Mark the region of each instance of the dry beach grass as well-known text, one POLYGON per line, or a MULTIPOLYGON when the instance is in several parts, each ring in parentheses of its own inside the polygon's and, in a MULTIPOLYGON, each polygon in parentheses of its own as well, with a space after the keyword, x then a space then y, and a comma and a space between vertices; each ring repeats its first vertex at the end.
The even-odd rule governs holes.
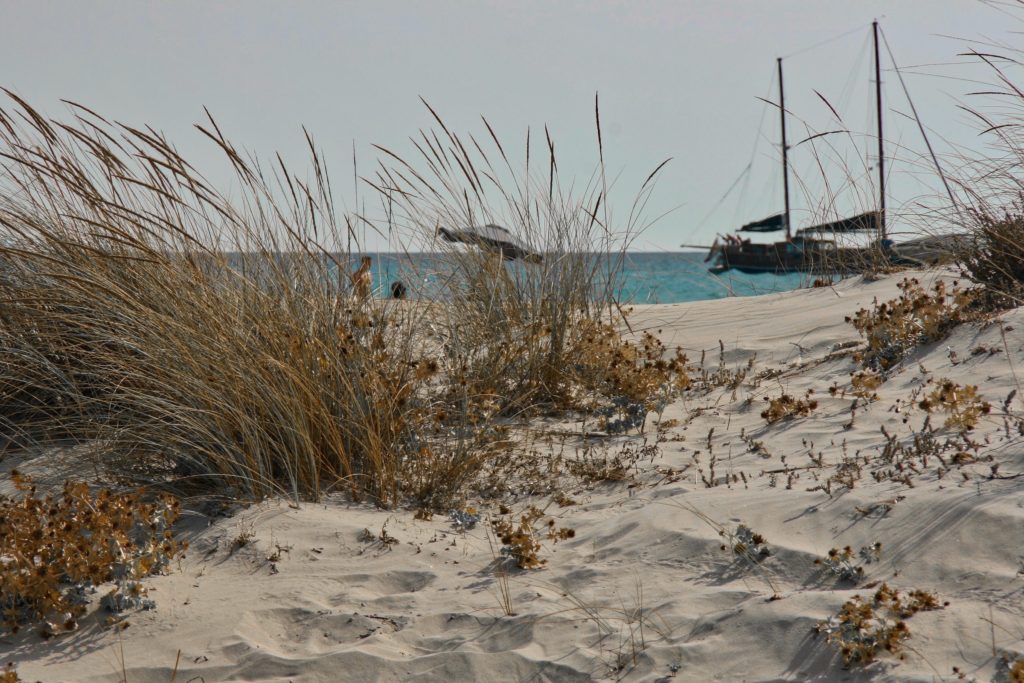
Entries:
MULTIPOLYGON (((615 393, 633 372, 650 374, 657 359, 634 352, 611 332, 617 252, 595 260, 592 233, 608 234, 595 217, 580 219, 582 203, 555 195, 552 177, 546 195, 509 198, 508 212, 519 211, 528 235, 548 257, 541 266, 507 274, 490 254, 448 255, 454 266, 440 304, 420 307, 356 295, 346 277, 352 257, 342 251, 352 224, 335 216, 327 174, 310 139, 313 173, 309 183, 294 177, 282 164, 269 171, 242 157, 211 121, 198 128, 223 150, 235 171, 242 195, 230 200, 216 191, 164 140, 152 132, 113 125, 78 106, 73 125, 47 120, 20 101, 0 119, 11 189, 0 210, 3 230, 3 411, 10 446, 24 448, 64 442, 90 443, 90 456, 120 476, 194 491, 228 490, 248 500, 276 493, 299 501, 340 489, 389 505, 427 495, 443 507, 473 473, 499 435, 492 418, 547 408, 563 409, 585 399, 584 393, 615 393), (586 359, 604 344, 619 370, 586 359)), ((434 188, 395 184, 381 190, 401 197, 408 228, 431 234, 440 222, 475 220, 488 209, 467 205, 467 216, 455 216, 456 187, 446 204, 434 188)), ((643 401, 675 365, 629 386, 630 398, 643 401)), ((467 157, 459 165, 470 183, 477 174, 467 157)), ((447 154, 463 154, 461 142, 453 136, 447 154)), ((381 178, 403 178, 399 169, 383 169, 381 178)), ((528 167, 522 183, 535 183, 528 167)))

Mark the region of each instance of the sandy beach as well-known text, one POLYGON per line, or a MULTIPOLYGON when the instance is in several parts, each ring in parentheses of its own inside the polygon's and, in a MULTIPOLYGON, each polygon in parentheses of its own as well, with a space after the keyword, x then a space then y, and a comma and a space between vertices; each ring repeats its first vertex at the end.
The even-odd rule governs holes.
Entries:
POLYGON ((1024 683, 1024 88, 1021 84, 1023 0, 528 2, 114 2, 7 2, 0 27, 0 188, 0 683, 350 683, 805 682, 1024 683))
MULTIPOLYGON (((95 603, 76 632, 43 642, 32 630, 0 639, 0 651, 26 681, 498 681, 917 681, 992 680, 1024 651, 1024 509, 1019 395, 1004 403, 1024 372, 1024 314, 1019 308, 985 323, 961 324, 945 341, 915 349, 851 416, 850 373, 858 368, 850 355, 861 339, 844 317, 898 294, 899 273, 868 282, 856 277, 825 288, 717 301, 637 307, 629 321, 635 330, 647 329, 709 370, 746 371, 734 385, 688 392, 665 408, 660 430, 650 415, 644 436, 594 437, 613 455, 629 444, 649 447, 621 476, 545 496, 471 502, 479 521, 465 529, 439 513, 427 519, 410 509, 384 510, 335 498, 316 504, 273 500, 216 514, 187 512, 178 526, 192 547, 166 574, 145 580, 156 609, 127 613, 127 629, 107 629, 95 603), (855 595, 868 600, 885 584, 903 594, 925 590, 938 602, 906 619, 910 634, 897 656, 884 651, 868 666, 848 666, 823 627, 855 595), (958 446, 942 446, 957 435, 934 413, 931 457, 910 453, 928 415, 917 403, 941 379, 976 387, 992 409, 958 446), (503 560, 489 520, 516 517, 533 504, 558 528, 573 529, 570 539, 540 536, 542 568, 520 571, 503 560), (768 397, 809 395, 818 403, 807 415, 770 424, 761 415, 768 397), (846 546, 861 571, 849 579, 817 561, 846 546), (744 544, 743 526, 760 537, 744 544)), ((52 459, 21 454, 0 459, 3 473, 17 467, 44 484, 67 475, 52 470, 52 459)), ((918 274, 924 285, 944 274, 918 274)))

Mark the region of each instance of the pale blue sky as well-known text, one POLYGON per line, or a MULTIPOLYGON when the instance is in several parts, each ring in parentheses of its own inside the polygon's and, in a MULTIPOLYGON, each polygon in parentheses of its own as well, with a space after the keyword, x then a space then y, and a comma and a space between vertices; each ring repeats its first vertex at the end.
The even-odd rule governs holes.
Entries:
MULTIPOLYGON (((675 250, 681 241, 708 243, 715 233, 780 209, 776 116, 769 111, 745 197, 736 193, 703 224, 699 224, 749 162, 765 107, 755 97, 769 95, 777 55, 786 57, 787 106, 810 126, 791 121, 791 142, 811 131, 837 128, 814 89, 832 101, 854 133, 873 133, 868 84, 872 61, 866 51, 871 19, 878 17, 901 66, 908 67, 907 82, 927 125, 940 136, 981 149, 982 142, 956 102, 978 86, 964 80, 982 72, 965 64, 963 38, 1017 43, 1024 11, 1005 12, 974 0, 682 0, 675 2, 462 1, 352 2, 207 2, 20 2, 1 0, 0 81, 49 114, 63 114, 60 98, 78 101, 113 119, 162 129, 195 164, 215 177, 220 164, 211 145, 190 128, 207 106, 235 143, 266 155, 277 149, 294 165, 302 162, 301 124, 309 128, 325 150, 343 200, 351 206, 351 150, 353 141, 364 170, 375 161, 371 142, 408 153, 407 138, 433 122, 417 96, 427 98, 457 131, 482 132, 478 116, 485 115, 505 139, 518 146, 528 126, 549 126, 556 141, 563 173, 587 176, 596 162, 593 120, 593 93, 600 92, 608 167, 625 196, 662 160, 673 156, 648 209, 651 216, 679 206, 648 231, 637 248, 675 250), (849 35, 808 51, 802 49, 851 31, 849 35)), ((843 136, 834 136, 836 152, 819 151, 835 189, 842 176, 838 156, 857 178, 858 191, 839 190, 837 212, 870 207, 870 186, 861 180, 864 149, 875 150, 872 140, 858 137, 860 152, 843 136)), ((922 149, 893 73, 885 74, 888 138, 906 161, 922 149)), ((794 191, 795 221, 807 222, 822 190, 809 144, 794 150, 794 165, 808 189, 794 191)), ((933 177, 896 160, 890 202, 897 207, 939 191, 933 177)))

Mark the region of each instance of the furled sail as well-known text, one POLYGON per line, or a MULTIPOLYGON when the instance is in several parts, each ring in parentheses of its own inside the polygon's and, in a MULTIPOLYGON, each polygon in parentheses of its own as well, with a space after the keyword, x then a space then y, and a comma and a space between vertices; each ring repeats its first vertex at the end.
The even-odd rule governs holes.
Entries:
POLYGON ((786 225, 785 217, 784 213, 779 213, 760 220, 745 224, 739 230, 739 232, 773 232, 785 229, 786 225))
POLYGON ((798 231, 797 236, 803 236, 813 234, 841 233, 871 231, 879 229, 880 212, 876 210, 863 213, 858 215, 832 222, 808 227, 798 231))

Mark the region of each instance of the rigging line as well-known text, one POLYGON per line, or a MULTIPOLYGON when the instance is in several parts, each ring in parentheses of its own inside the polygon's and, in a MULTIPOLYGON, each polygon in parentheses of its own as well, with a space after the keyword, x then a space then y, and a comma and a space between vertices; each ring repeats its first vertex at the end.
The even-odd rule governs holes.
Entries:
MULTIPOLYGON (((702 228, 710 218, 720 207, 741 181, 744 181, 744 193, 746 192, 746 188, 749 184, 749 173, 755 160, 760 140, 762 133, 763 125, 767 110, 767 106, 763 106, 750 156, 748 163, 726 191, 716 203, 701 219, 692 230, 691 234, 702 228)), ((775 73, 773 69, 768 89, 769 93, 774 84, 775 78, 775 73)))
MULTIPOLYGON (((769 109, 767 104, 763 104, 752 147, 750 157, 748 161, 748 166, 752 166, 757 157, 758 150, 762 139, 766 137, 764 131, 764 123, 769 109)), ((740 199, 735 208, 732 221, 735 224, 740 222, 739 215, 749 191, 750 183, 750 174, 745 179, 740 195, 740 199)), ((776 70, 772 69, 764 100, 768 97, 774 88, 776 79, 778 74, 776 70)))
POLYGON ((845 111, 848 107, 861 81, 861 74, 865 57, 868 53, 867 47, 870 41, 870 32, 865 32, 864 38, 858 51, 856 59, 849 70, 848 75, 837 97, 830 100, 835 103, 837 111, 845 111))
POLYGON ((859 25, 854 28, 832 37, 793 52, 787 55, 783 55, 782 59, 787 59, 810 51, 831 43, 842 39, 863 29, 863 25, 859 25))
MULTIPOLYGON (((762 136, 764 120, 767 114, 768 107, 763 105, 757 128, 757 133, 755 136, 750 158, 750 162, 752 163, 756 155, 760 140, 762 136)), ((767 91, 768 96, 774 87, 776 76, 776 72, 773 68, 767 91)))
POLYGON ((753 163, 748 163, 741 173, 735 179, 724 194, 722 195, 716 203, 705 215, 698 223, 695 227, 693 231, 698 230, 703 227, 706 222, 720 207, 740 182, 744 180, 748 175, 753 163))
POLYGON ((942 181, 955 210, 962 221, 963 217, 960 210, 960 206, 951 189, 947 177, 943 171, 922 123, 904 80, 901 72, 896 62, 884 31, 880 30, 886 49, 900 82, 902 88, 907 99, 916 122, 930 154, 936 169, 942 181))

